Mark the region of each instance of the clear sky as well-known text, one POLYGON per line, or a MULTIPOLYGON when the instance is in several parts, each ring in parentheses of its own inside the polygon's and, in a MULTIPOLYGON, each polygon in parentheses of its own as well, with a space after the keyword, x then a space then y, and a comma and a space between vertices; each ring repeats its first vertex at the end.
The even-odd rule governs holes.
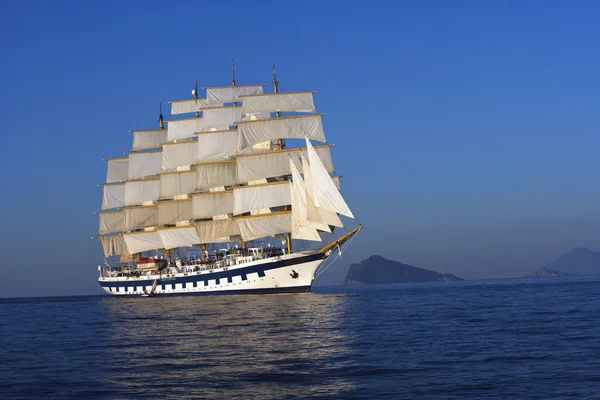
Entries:
POLYGON ((131 146, 131 129, 155 128, 159 102, 189 98, 195 71, 201 86, 230 84, 230 59, 235 56, 237 84, 271 81, 271 63, 276 63, 282 91, 315 89, 317 110, 327 112, 324 123, 327 140, 336 144, 333 153, 335 169, 344 176, 341 189, 364 228, 328 278, 340 280, 349 264, 376 254, 406 263, 467 278, 511 277, 529 272, 578 245, 600 250, 599 130, 600 126, 600 3, 593 1, 439 1, 307 1, 201 2, 197 1, 7 2, 0 13, 0 97, 3 139, 0 159, 2 184, 0 238, 2 254, 0 296, 20 296, 99 293, 96 267, 102 259, 100 243, 90 239, 96 232, 102 191, 96 185, 105 179, 105 157, 119 156, 131 146))

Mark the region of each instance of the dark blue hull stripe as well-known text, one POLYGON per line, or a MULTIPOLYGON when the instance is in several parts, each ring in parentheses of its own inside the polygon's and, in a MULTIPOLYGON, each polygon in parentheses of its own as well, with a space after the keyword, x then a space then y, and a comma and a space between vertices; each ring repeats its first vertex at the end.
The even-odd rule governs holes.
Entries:
MULTIPOLYGON (((189 292, 169 292, 167 293, 157 292, 151 297, 162 296, 191 296, 230 295, 270 294, 287 293, 303 293, 310 292, 311 285, 307 286, 300 286, 280 288, 245 289, 235 290, 219 290, 211 291, 189 292)), ((135 294, 130 292, 121 294, 117 297, 142 297, 139 293, 135 294)))
MULTIPOLYGON (((301 264, 326 258, 323 253, 319 253, 311 255, 287 260, 277 261, 259 265, 217 272, 178 277, 161 278, 160 283, 161 290, 165 291, 167 286, 173 287, 177 284, 185 285, 191 283, 194 288, 200 286, 201 281, 203 286, 208 286, 208 280, 216 280, 217 285, 222 280, 227 279, 227 283, 233 283, 233 276, 241 276, 242 281, 247 281, 247 274, 257 273, 259 277, 265 277, 265 271, 281 268, 287 266, 301 264)), ((153 285, 154 279, 148 279, 146 280, 105 281, 99 281, 101 287, 106 288, 122 288, 131 288, 132 292, 137 287, 141 286, 144 287, 153 285)))

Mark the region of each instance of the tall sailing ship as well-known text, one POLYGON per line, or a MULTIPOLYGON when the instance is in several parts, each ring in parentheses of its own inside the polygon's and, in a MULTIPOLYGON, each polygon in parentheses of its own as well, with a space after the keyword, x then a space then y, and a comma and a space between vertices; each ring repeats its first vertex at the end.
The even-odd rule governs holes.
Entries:
POLYGON ((107 177, 103 187, 102 210, 99 214, 99 239, 103 248, 105 263, 99 266, 101 287, 108 293, 123 296, 297 292, 308 292, 317 273, 328 258, 360 230, 360 225, 334 240, 333 231, 343 227, 340 215, 355 218, 339 191, 339 176, 335 176, 330 152, 331 144, 327 145, 320 114, 316 113, 312 91, 281 93, 273 65, 273 93, 264 93, 265 84, 236 85, 232 61, 232 86, 205 87, 207 97, 199 98, 196 79, 192 100, 171 101, 171 115, 192 114, 182 118, 164 122, 161 109, 158 129, 134 130, 132 151, 124 157, 108 159, 107 177), (317 244, 316 248, 307 250, 307 243, 317 244))

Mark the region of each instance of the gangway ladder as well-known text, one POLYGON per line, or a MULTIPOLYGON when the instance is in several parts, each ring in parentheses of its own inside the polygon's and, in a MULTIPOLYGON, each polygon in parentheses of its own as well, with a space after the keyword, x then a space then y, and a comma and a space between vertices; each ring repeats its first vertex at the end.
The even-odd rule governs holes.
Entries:
POLYGON ((158 278, 156 278, 151 289, 149 293, 144 291, 143 297, 148 297, 153 295, 160 281, 160 277, 158 278))

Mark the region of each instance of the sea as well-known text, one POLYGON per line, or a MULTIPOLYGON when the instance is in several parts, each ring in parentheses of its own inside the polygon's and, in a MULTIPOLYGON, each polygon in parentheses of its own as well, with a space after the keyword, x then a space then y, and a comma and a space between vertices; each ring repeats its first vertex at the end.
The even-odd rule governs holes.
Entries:
POLYGON ((130 298, 100 296, 0 299, 0 399, 469 399, 600 399, 600 276, 554 278, 492 280, 344 287, 318 287, 308 294, 130 298))

